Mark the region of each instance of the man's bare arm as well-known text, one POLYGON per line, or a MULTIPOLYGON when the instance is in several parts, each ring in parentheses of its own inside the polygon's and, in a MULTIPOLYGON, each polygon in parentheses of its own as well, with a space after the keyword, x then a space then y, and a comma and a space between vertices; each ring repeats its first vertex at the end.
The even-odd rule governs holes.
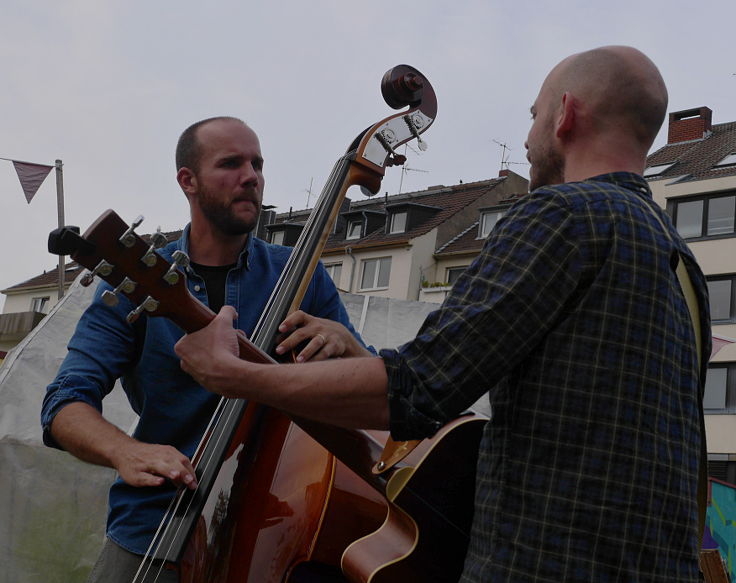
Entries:
POLYGON ((175 351, 182 360, 181 368, 205 387, 224 396, 248 398, 295 415, 347 427, 376 428, 385 429, 388 425, 387 374, 381 358, 347 358, 287 365, 249 363, 238 358, 237 336, 232 326, 235 310, 226 305, 206 328, 182 338, 175 346, 175 351))
POLYGON ((52 422, 51 433, 60 445, 71 454, 83 461, 116 469, 125 482, 134 486, 157 486, 163 484, 165 478, 178 485, 185 485, 190 488, 196 487, 196 478, 189 459, 172 446, 144 443, 134 439, 106 420, 96 409, 85 403, 75 402, 65 406, 57 413, 52 422))

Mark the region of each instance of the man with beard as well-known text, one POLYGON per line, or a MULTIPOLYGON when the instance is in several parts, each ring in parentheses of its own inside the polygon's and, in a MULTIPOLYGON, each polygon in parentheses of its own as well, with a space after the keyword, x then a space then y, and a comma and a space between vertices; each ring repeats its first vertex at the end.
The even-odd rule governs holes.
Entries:
MULTIPOLYGON (((184 333, 168 319, 141 317, 133 327, 126 322, 126 315, 134 306, 124 297, 114 309, 102 303, 100 295, 111 287, 102 282, 69 343, 69 352, 44 400, 42 415, 45 444, 66 450, 84 461, 115 468, 120 475, 110 489, 106 544, 89 578, 90 582, 131 582, 178 485, 196 489, 197 480, 190 460, 219 399, 199 386, 181 367, 172 347, 184 333), (101 417, 103 396, 109 393, 118 377, 139 420, 132 437, 101 417)), ((263 160, 257 135, 244 123, 236 118, 220 117, 200 121, 183 132, 176 150, 177 180, 190 204, 191 220, 180 238, 159 251, 169 261, 176 250, 184 251, 192 259, 187 271, 187 286, 193 295, 216 311, 226 304, 238 311, 237 326, 250 335, 290 254, 290 249, 266 243, 252 235, 260 213, 264 186, 263 160)), ((301 305, 312 316, 300 311, 291 315, 279 329, 301 347, 298 360, 318 360, 338 356, 370 355, 352 327, 332 281, 320 263, 301 305)), ((159 581, 177 580, 166 570, 159 581)))
POLYGON ((253 398, 297 415, 354 427, 390 428, 395 440, 428 437, 487 392, 493 412, 480 444, 473 525, 462 582, 690 582, 698 580, 697 484, 702 442, 699 393, 703 388, 707 357, 698 362, 697 339, 703 356, 711 354, 707 286, 694 258, 664 212, 654 203, 643 173, 648 152, 666 116, 667 90, 656 66, 639 50, 614 45, 580 53, 563 60, 547 77, 531 110, 533 122, 527 141, 532 193, 518 201, 495 226, 478 258, 458 280, 442 306, 428 317, 415 339, 396 350, 382 350, 378 357, 268 367, 239 361, 234 355, 233 309, 225 307, 209 327, 185 337, 175 346, 183 367, 209 389, 225 395, 253 398), (700 315, 693 321, 674 268, 682 260, 695 290, 700 315))

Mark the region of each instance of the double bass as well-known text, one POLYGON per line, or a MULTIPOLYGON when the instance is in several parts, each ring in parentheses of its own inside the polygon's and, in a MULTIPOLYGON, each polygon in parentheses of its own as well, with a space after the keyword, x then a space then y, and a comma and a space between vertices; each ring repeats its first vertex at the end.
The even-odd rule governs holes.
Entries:
MULTIPOLYGON (((157 569, 174 569, 182 583, 217 582, 288 583, 315 569, 340 570, 348 580, 357 582, 428 581, 448 581, 459 576, 471 522, 476 450, 485 419, 470 414, 451 423, 431 439, 412 443, 395 443, 383 432, 350 430, 287 416, 279 411, 247 400, 222 398, 191 461, 199 478, 196 491, 179 490, 158 530, 135 581, 154 581, 157 569)), ((279 323, 299 306, 349 187, 355 185, 377 194, 386 168, 406 161, 396 148, 421 136, 435 120, 437 105, 433 88, 418 70, 401 64, 385 73, 380 87, 386 103, 394 109, 409 108, 377 122, 358 135, 335 166, 250 339, 239 336, 240 357, 259 362, 270 362, 279 323)), ((134 230, 111 211, 105 212, 82 236, 71 226, 51 233, 48 248, 58 254, 69 254, 93 274, 101 277, 139 306, 129 316, 131 322, 142 315, 168 317, 189 333, 208 325, 215 314, 188 293, 182 272, 158 255, 134 230)))

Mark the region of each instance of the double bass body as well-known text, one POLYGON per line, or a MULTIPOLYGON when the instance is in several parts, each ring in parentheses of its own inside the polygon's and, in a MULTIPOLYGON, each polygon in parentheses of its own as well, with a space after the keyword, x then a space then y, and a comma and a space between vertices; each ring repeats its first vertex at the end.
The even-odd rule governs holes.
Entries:
MULTIPOLYGON (((379 528, 387 517, 389 503, 383 490, 386 481, 370 473, 380 456, 386 434, 348 430, 289 418, 279 412, 256 404, 224 399, 214 430, 208 431, 193 461, 203 488, 193 495, 181 493, 171 523, 162 529, 164 544, 158 545, 155 556, 177 566, 180 582, 286 583, 306 562, 316 562, 338 568, 346 547, 379 528)), ((381 87, 385 101, 395 109, 410 106, 406 111, 392 115, 362 132, 336 164, 254 332, 252 344, 240 341, 241 357, 272 363, 267 354, 273 347, 279 323, 290 313, 298 309, 349 186, 358 185, 377 194, 386 167, 406 161, 395 149, 427 130, 436 116, 437 104, 432 86, 416 69, 402 64, 385 73, 381 87)), ((183 328, 189 332, 204 326, 213 314, 200 314, 196 323, 183 328)), ((368 580, 368 576, 356 575, 353 580, 368 580)))

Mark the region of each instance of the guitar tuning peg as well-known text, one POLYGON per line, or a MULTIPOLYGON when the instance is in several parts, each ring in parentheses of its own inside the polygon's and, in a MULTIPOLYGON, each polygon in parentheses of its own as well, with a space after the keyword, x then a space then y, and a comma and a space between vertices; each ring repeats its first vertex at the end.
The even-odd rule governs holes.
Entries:
POLYGON ((94 280, 94 274, 90 271, 89 270, 84 273, 80 279, 80 284, 84 287, 88 287, 94 280))
POLYGON ((178 267, 185 268, 189 266, 190 260, 188 256, 183 251, 177 250, 172 254, 173 263, 163 277, 164 280, 171 285, 175 285, 179 280, 179 274, 178 267))
POLYGON ((101 297, 103 302, 109 307, 115 307, 119 303, 119 299, 117 295, 114 291, 107 290, 103 292, 101 297))
POLYGON ((103 302, 110 307, 115 307, 119 302, 118 294, 122 292, 126 294, 132 293, 135 289, 137 285, 134 281, 127 277, 125 277, 121 283, 112 291, 106 290, 102 295, 103 302))
POLYGON ((190 260, 187 254, 180 250, 176 250, 172 255, 172 259, 176 265, 184 268, 188 267, 190 263, 190 260))
POLYGON ((144 255, 141 258, 141 262, 147 266, 152 268, 156 264, 157 260, 157 255, 154 245, 151 245, 144 255))
POLYGON ((168 243, 168 240, 161 230, 161 227, 159 226, 156 232, 151 235, 152 246, 156 249, 158 249, 164 246, 168 243))
POLYGON ((158 249, 169 243, 167 238, 161 231, 160 225, 154 234, 151 235, 151 245, 145 254, 142 256, 141 261, 149 267, 153 267, 157 261, 157 255, 154 249, 158 249))
POLYGON ((142 223, 144 219, 142 215, 139 215, 132 223, 131 225, 123 234, 119 239, 120 243, 129 248, 133 246, 136 240, 135 229, 142 223))
POLYGON ((98 263, 92 271, 88 271, 84 274, 80 280, 80 284, 85 287, 87 287, 93 282, 95 275, 100 275, 104 277, 110 275, 114 267, 114 266, 103 259, 98 263))
POLYGON ((147 296, 142 303, 129 313, 126 318, 127 322, 132 324, 138 319, 143 311, 152 312, 159 308, 159 302, 152 297, 151 296, 147 296))

